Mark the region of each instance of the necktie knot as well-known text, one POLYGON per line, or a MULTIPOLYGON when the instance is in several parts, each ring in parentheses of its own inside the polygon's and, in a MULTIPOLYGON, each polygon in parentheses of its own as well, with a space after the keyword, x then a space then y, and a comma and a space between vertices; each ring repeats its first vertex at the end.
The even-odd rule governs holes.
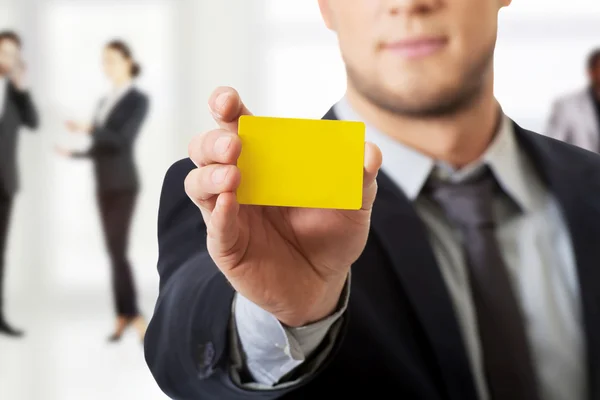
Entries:
POLYGON ((474 181, 462 183, 449 183, 437 181, 430 182, 429 186, 433 199, 440 205, 451 222, 465 229, 476 228, 488 228, 494 226, 493 200, 496 183, 492 174, 489 171, 481 177, 474 181))

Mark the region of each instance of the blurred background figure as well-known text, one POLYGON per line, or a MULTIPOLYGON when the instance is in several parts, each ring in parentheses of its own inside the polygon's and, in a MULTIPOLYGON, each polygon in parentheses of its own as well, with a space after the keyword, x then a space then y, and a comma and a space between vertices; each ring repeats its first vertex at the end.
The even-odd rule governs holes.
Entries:
POLYGON ((13 31, 2 31, 0 35, 0 334, 15 337, 23 337, 23 332, 14 328, 7 322, 4 304, 5 251, 14 196, 18 188, 17 153, 18 134, 22 125, 33 129, 38 126, 38 116, 31 97, 26 87, 25 76, 25 65, 21 58, 21 38, 13 31))
POLYGON ((145 333, 146 325, 138 307, 137 297, 131 265, 128 259, 128 238, 135 204, 139 190, 139 180, 134 158, 134 143, 148 112, 149 104, 148 97, 134 86, 133 80, 141 74, 141 67, 134 59, 130 47, 122 41, 116 40, 105 45, 103 56, 103 66, 105 74, 112 86, 109 94, 101 100, 92 124, 70 121, 65 124, 72 133, 91 135, 92 144, 88 151, 81 152, 58 148, 59 154, 74 158, 89 158, 93 160, 96 181, 97 201, 101 217, 105 243, 110 256, 112 285, 117 318, 114 332, 109 338, 109 342, 118 342, 129 325, 135 327, 142 342, 145 333))
POLYGON ((591 53, 587 62, 587 72, 589 79, 588 85, 582 90, 559 99, 555 103, 545 133, 549 136, 600 154, 600 47, 591 53))

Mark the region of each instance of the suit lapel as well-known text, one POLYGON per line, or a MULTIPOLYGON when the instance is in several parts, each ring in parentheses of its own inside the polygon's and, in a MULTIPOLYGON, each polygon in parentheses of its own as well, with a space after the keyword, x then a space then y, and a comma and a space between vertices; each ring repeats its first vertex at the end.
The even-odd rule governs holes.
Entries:
MULTIPOLYGON (((437 263, 427 235, 426 228, 409 200, 384 173, 380 173, 378 180, 379 189, 372 216, 372 229, 390 257, 396 273, 408 296, 437 359, 440 372, 450 399, 455 400, 474 400, 478 398, 474 384, 474 379, 467 356, 466 350, 451 299, 437 263)), ((323 119, 337 119, 334 112, 330 110, 323 119)))
POLYGON ((120 108, 124 106, 131 99, 134 94, 134 90, 135 89, 131 88, 114 104, 108 113, 103 125, 107 125, 117 114, 120 108))
POLYGON ((437 358, 439 369, 444 381, 449 398, 456 400, 474 400, 478 398, 474 384, 474 379, 463 339, 449 293, 431 247, 424 224, 414 209, 413 205, 385 174, 381 173, 378 179, 379 191, 372 213, 372 228, 390 257, 395 270, 426 333, 427 338, 437 358))
POLYGON ((582 151, 579 158, 565 159, 561 156, 562 152, 556 151, 562 144, 555 143, 534 133, 526 131, 517 126, 516 131, 518 140, 534 160, 540 174, 559 203, 570 232, 578 274, 582 306, 584 331, 587 349, 588 382, 591 400, 600 399, 600 232, 600 162, 592 160, 593 154, 582 151))
MULTIPOLYGON (((372 226, 375 233, 389 254, 398 275, 424 328, 428 339, 436 355, 450 398, 458 400, 477 399, 465 348, 448 292, 428 240, 425 228, 410 202, 384 173, 378 177, 379 191, 372 214, 372 226)), ((516 126, 515 132, 520 145, 532 159, 540 175, 560 205, 570 233, 576 264, 580 288, 588 372, 589 400, 600 399, 600 244, 600 163, 589 153, 573 154, 569 159, 565 159, 564 145, 516 126)), ((324 119, 337 119, 332 109, 325 115, 324 119)))

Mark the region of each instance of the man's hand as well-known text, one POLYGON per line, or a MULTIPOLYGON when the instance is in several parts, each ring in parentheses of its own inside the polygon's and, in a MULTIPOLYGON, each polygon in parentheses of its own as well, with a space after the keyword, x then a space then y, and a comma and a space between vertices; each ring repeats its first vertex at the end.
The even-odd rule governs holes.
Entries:
POLYGON ((220 128, 197 136, 189 145, 189 156, 198 168, 189 173, 185 182, 186 193, 199 208, 207 227, 207 248, 213 260, 238 293, 274 315, 284 324, 295 327, 318 321, 333 313, 337 305, 351 266, 362 253, 369 233, 371 210, 377 191, 376 176, 382 161, 381 151, 374 145, 367 143, 365 149, 364 187, 362 209, 357 211, 250 206, 237 203, 235 192, 243 178, 236 164, 242 149, 241 141, 238 135, 238 120, 241 115, 250 115, 236 91, 230 88, 218 88, 209 99, 209 107, 220 128))

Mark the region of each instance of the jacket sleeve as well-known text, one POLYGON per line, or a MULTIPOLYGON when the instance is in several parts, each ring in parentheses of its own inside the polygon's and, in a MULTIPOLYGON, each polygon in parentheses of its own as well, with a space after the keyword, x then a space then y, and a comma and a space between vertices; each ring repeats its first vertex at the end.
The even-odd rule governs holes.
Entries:
POLYGON ((97 127, 92 132, 93 143, 89 151, 85 153, 80 153, 79 156, 92 156, 100 154, 104 154, 117 153, 125 150, 131 147, 144 121, 149 109, 149 99, 143 95, 137 103, 123 124, 117 128, 97 127))
POLYGON ((37 129, 39 125, 39 116, 31 95, 28 91, 20 91, 13 87, 13 98, 17 107, 18 111, 22 124, 33 130, 37 129))
POLYGON ((189 159, 180 161, 172 166, 167 173, 163 186, 158 219, 158 232, 159 252, 158 271, 160 276, 159 295, 153 317, 150 323, 145 340, 145 358, 156 381, 167 395, 176 400, 216 399, 276 399, 291 389, 261 391, 242 388, 232 381, 231 372, 230 343, 232 311, 234 290, 212 261, 206 249, 206 229, 199 211, 184 192, 184 179, 195 166, 189 159))

